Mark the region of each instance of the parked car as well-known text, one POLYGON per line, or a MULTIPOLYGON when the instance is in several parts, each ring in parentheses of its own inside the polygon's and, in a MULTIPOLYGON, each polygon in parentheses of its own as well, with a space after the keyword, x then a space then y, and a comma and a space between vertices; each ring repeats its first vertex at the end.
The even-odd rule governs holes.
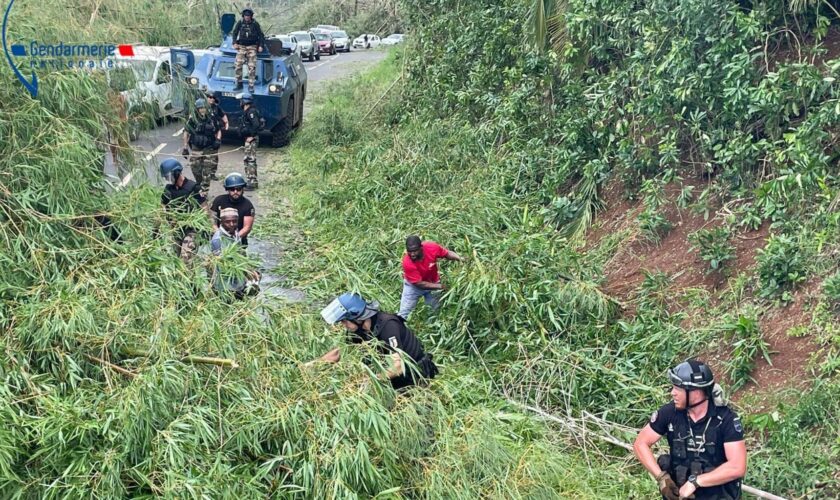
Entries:
POLYGON ((387 37, 381 40, 381 45, 395 45, 401 43, 405 41, 405 34, 392 34, 387 37))
POLYGON ((289 34, 295 37, 300 45, 300 56, 303 58, 307 58, 311 62, 315 60, 320 60, 320 54, 319 45, 314 33, 305 31, 296 31, 289 34))
POLYGON ((321 30, 327 32, 337 31, 341 30, 341 28, 334 25, 320 24, 315 27, 315 29, 321 30))
POLYGON ((363 34, 358 37, 354 40, 352 44, 353 48, 375 48, 379 46, 381 42, 380 37, 376 35, 372 34, 363 34), (366 42, 365 37, 368 37, 366 42))
POLYGON ((323 33, 317 33, 315 36, 318 43, 320 52, 332 55, 336 55, 336 49, 334 40, 330 34, 321 32, 323 33))
POLYGON ((337 51, 350 52, 351 48, 351 42, 349 37, 346 32, 341 30, 337 30, 330 33, 334 40, 335 46, 337 51))
POLYGON ((282 43, 284 48, 288 48, 291 54, 294 54, 302 58, 300 45, 296 37, 289 35, 279 35, 273 38, 279 39, 282 43))

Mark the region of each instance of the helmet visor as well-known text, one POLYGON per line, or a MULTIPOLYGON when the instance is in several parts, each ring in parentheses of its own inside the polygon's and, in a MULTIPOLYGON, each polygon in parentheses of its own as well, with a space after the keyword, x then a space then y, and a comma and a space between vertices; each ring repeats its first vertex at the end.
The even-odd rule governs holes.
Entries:
POLYGON ((327 306, 320 313, 325 322, 329 324, 333 324, 343 319, 346 319, 347 311, 337 298, 336 298, 327 306))
MULTIPOLYGON (((689 389, 704 389, 712 386, 714 381, 710 373, 708 380, 701 369, 696 370, 689 362, 684 362, 669 371, 669 378, 672 384, 678 387, 689 389)), ((705 370, 708 374, 708 369, 705 370)))
POLYGON ((682 387, 684 386, 684 382, 683 381, 680 377, 676 375, 673 370, 669 370, 669 377, 671 384, 678 387, 682 387))

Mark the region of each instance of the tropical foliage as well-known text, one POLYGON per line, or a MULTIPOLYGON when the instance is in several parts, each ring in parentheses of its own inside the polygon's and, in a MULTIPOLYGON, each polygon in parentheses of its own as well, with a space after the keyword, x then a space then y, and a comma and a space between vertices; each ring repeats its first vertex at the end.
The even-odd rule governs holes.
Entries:
MULTIPOLYGON (((282 271, 309 299, 298 306, 250 299, 232 306, 210 291, 205 269, 186 267, 170 253, 173 232, 158 208, 159 193, 152 187, 110 191, 101 174, 105 130, 125 142, 103 78, 61 73, 44 77, 40 99, 31 100, 7 70, 0 71, 0 151, 0 343, 6 355, 0 362, 0 496, 12 498, 146 497, 441 498, 641 498, 655 495, 654 485, 623 451, 595 436, 626 442, 666 396, 665 369, 690 355, 723 355, 716 372, 736 385, 747 384, 769 349, 757 316, 793 297, 814 277, 823 277, 819 340, 823 347, 806 390, 740 403, 752 455, 746 482, 780 494, 818 497, 836 494, 840 395, 836 306, 838 236, 836 130, 840 116, 836 73, 840 65, 825 56, 819 42, 831 33, 830 9, 816 2, 750 4, 725 1, 569 1, 562 9, 561 44, 533 46, 530 1, 433 0, 402 4, 403 21, 414 28, 411 44, 378 69, 323 98, 289 152, 280 184, 265 187, 289 203, 261 220, 258 232, 279 234, 287 245, 282 271), (433 384, 400 397, 375 378, 384 370, 365 347, 346 347, 339 366, 301 366, 344 339, 317 316, 318 307, 341 290, 358 290, 393 310, 399 301, 401 245, 406 234, 417 232, 467 256, 468 263, 443 266, 447 294, 437 317, 421 306, 409 322, 442 369, 433 384), (773 233, 753 270, 742 268, 718 303, 695 297, 696 317, 675 306, 673 275, 648 271, 627 295, 612 295, 603 270, 625 237, 664 240, 678 223, 670 214, 688 209, 710 215, 723 211, 728 228, 767 227, 773 233), (587 231, 608 201, 605 186, 617 182, 642 213, 631 228, 586 245, 587 231), (546 410, 554 419, 538 421, 523 405, 546 410)), ((83 7, 67 24, 92 37, 141 36, 117 4, 83 7)), ((729 262, 725 235, 709 232, 696 237, 701 259, 729 262)), ((175 43, 179 26, 162 21, 150 31, 156 43, 175 43)), ((142 19, 174 20, 169 4, 149 2, 142 19)), ((69 12, 57 8, 19 32, 25 37, 69 12)), ((44 39, 69 36, 59 27, 44 39)), ((208 228, 201 217, 183 223, 208 228)))

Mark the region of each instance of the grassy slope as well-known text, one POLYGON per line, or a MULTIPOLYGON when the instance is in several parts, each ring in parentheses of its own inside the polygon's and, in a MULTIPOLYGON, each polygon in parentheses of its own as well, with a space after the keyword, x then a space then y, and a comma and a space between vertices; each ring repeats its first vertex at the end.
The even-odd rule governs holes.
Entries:
MULTIPOLYGON (((0 497, 108 498, 153 496, 250 498, 267 496, 294 497, 422 496, 435 499, 452 495, 527 498, 592 495, 593 474, 575 454, 560 453, 566 442, 544 426, 509 410, 496 395, 489 395, 475 369, 466 369, 464 376, 399 401, 385 388, 366 381, 362 350, 348 350, 339 369, 302 371, 298 365, 336 342, 313 309, 287 308, 273 311, 248 302, 233 311, 207 290, 202 269, 189 270, 169 254, 170 232, 156 235, 153 227, 164 221, 157 210, 159 193, 147 188, 104 197, 100 179, 102 151, 96 144, 114 114, 101 81, 72 74, 43 76, 39 101, 29 100, 14 79, 4 79, 0 87, 4 107, 0 169, 0 259, 3 271, 0 281, 0 345, 6 354, 0 362, 0 497), (234 358, 241 368, 230 370, 179 362, 184 353, 234 358), (110 215, 122 233, 124 244, 113 244, 90 217, 98 212, 110 215), (93 358, 104 358, 136 374, 126 377, 93 358)), ((86 34, 90 37, 108 39, 139 34, 103 21, 86 34)), ((81 8, 77 17, 44 34, 44 39, 63 39, 90 15, 81 8)), ((618 483, 606 487, 615 496, 625 496, 630 485, 618 483)), ((44 14, 38 27, 60 25, 44 14)))
MULTIPOLYGON (((402 82, 378 104, 375 100, 403 67, 399 60, 338 94, 310 122, 294 147, 287 194, 293 202, 293 218, 276 221, 275 229, 299 236, 288 260, 289 273, 318 301, 346 288, 360 288, 393 309, 398 302, 400 244, 406 232, 419 231, 473 257, 471 265, 444 270, 453 292, 439 318, 426 327, 423 311, 411 320, 444 369, 431 389, 397 401, 386 388, 365 383, 363 352, 350 348, 341 367, 302 372, 297 364, 339 341, 311 308, 285 308, 265 313, 249 302, 235 313, 205 292, 202 272, 190 272, 168 254, 168 237, 151 238, 158 193, 145 189, 105 199, 98 189, 100 151, 91 144, 112 112, 98 84, 60 76, 49 79, 40 102, 28 101, 18 83, 4 77, 0 102, 12 109, 2 117, 0 225, 0 320, 4 357, 0 362, 0 493, 3 497, 266 496, 354 497, 386 492, 439 499, 460 490, 473 497, 649 497, 654 487, 626 458, 602 458, 603 448, 586 447, 533 421, 503 402, 504 394, 562 411, 596 408, 611 420, 637 426, 663 398, 662 370, 692 346, 665 309, 656 279, 641 286, 639 300, 646 315, 616 324, 616 304, 598 290, 599 265, 583 259, 546 225, 545 200, 534 188, 546 166, 568 163, 568 158, 553 156, 540 140, 524 143, 514 133, 523 107, 501 103, 494 119, 478 123, 442 113, 432 118, 414 101, 401 101, 402 82), (184 353, 234 357, 242 368, 232 371, 178 362, 184 353), (115 218, 128 243, 114 246, 90 219, 91 213, 105 211, 115 218), (129 380, 87 357, 105 357, 140 374, 129 380), (324 130, 333 137, 326 150, 318 137, 324 130), (376 104, 366 126, 357 123, 376 104), (359 240, 356 228, 372 227, 359 240)), ((837 452, 837 385, 823 384, 792 408, 782 408, 781 421, 764 421, 770 437, 750 436, 752 449, 762 442, 747 481, 778 492, 801 492, 830 477, 837 452)), ((95 24, 91 36, 111 39, 126 28, 95 24)), ((495 95, 453 92, 450 96, 471 104, 475 96, 493 105, 495 95)), ((506 68, 506 83, 535 80, 506 68)), ((80 9, 79 18, 60 26, 85 26, 90 14, 80 9)))
MULTIPOLYGON (((400 96, 402 82, 381 98, 392 81, 406 70, 400 57, 333 95, 313 116, 293 147, 287 190, 294 216, 279 225, 285 231, 300 231, 283 270, 312 295, 322 300, 347 288, 381 300, 387 310, 397 308, 400 290, 399 261, 403 236, 414 231, 448 245, 472 259, 467 266, 445 264, 444 276, 451 290, 439 317, 430 319, 421 308, 410 321, 436 356, 446 359, 444 372, 436 387, 465 384, 464 378, 498 396, 505 394, 524 401, 535 401, 558 412, 605 411, 608 419, 635 427, 642 425, 651 408, 665 401, 662 371, 681 356, 702 350, 716 330, 687 334, 680 324, 683 315, 670 313, 663 277, 649 276, 633 296, 639 315, 616 322, 616 304, 597 288, 602 262, 615 250, 615 241, 589 259, 575 251, 546 223, 553 214, 545 210, 539 190, 528 191, 532 166, 524 164, 555 161, 542 144, 505 144, 498 139, 500 123, 475 124, 456 116, 445 116, 400 96)), ((782 419, 760 427, 762 415, 756 415, 748 443, 754 455, 746 482, 780 493, 803 492, 833 478, 832 462, 839 452, 831 435, 838 427, 835 419, 824 420, 816 428, 809 416, 815 411, 831 416, 834 404, 828 402, 840 387, 823 382, 795 406, 780 406, 782 419), (800 471, 812 471, 805 479, 800 471)), ((590 486, 606 497, 626 494, 607 489, 611 483, 593 477, 590 486)), ((636 469, 630 474, 617 476, 636 492, 634 483, 650 487, 636 469)), ((499 108, 496 115, 513 111, 499 108)))

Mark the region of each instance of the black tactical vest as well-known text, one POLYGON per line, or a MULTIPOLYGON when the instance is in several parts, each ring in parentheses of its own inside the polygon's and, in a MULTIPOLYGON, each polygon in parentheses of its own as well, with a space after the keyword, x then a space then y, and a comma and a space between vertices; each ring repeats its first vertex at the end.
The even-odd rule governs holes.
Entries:
MULTIPOLYGON (((699 475, 713 470, 726 461, 724 446, 724 418, 730 411, 728 407, 718 407, 710 402, 707 417, 699 423, 692 426, 687 412, 678 412, 677 416, 669 425, 667 437, 670 445, 670 463, 669 472, 678 486, 682 486, 690 475, 699 475)), ((695 498, 735 499, 740 498, 740 479, 723 485, 699 489, 695 498)))
POLYGON ((210 147, 214 143, 216 133, 218 129, 215 119, 208 113, 203 120, 197 117, 194 122, 193 127, 193 131, 190 135, 189 143, 196 148, 203 149, 210 147))
POLYGON ((259 41, 257 23, 253 21, 249 22, 241 22, 236 43, 243 45, 254 45, 259 41))

